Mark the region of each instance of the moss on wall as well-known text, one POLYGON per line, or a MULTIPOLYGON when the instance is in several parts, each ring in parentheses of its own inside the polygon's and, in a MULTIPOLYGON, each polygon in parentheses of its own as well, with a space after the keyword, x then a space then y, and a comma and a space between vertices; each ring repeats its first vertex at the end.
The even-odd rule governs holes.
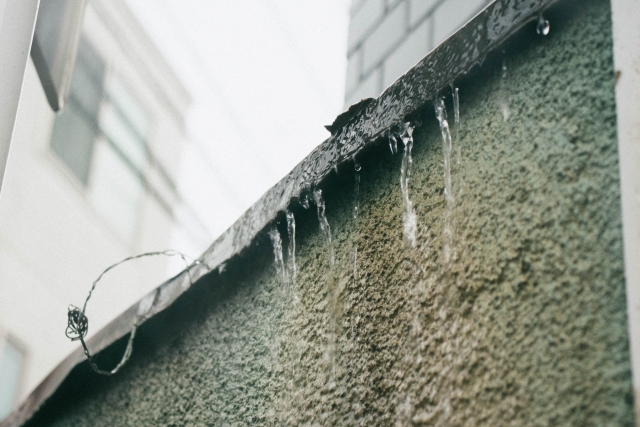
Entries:
MULTIPOLYGON (((402 153, 392 156, 384 140, 370 146, 357 157, 361 164, 360 215, 356 223, 352 217, 354 178, 353 165, 346 165, 322 183, 337 261, 331 270, 314 208, 306 210, 296 204, 298 277, 292 290, 279 282, 266 233, 242 256, 230 262, 225 272, 207 277, 168 310, 141 328, 130 364, 114 378, 97 378, 83 365, 29 425, 79 426, 150 425, 321 425, 546 426, 633 425, 632 397, 625 303, 609 2, 597 0, 579 3, 565 2, 548 12, 552 30, 548 37, 536 36, 533 23, 460 82, 462 128, 454 140, 453 178, 456 206, 449 212, 443 196, 443 155, 439 129, 430 104, 415 114, 423 123, 416 131, 410 192, 418 218, 418 246, 414 249, 402 248, 402 205, 399 181, 402 153), (454 225, 454 260, 443 261, 443 230, 447 219, 454 225), (353 275, 354 246, 358 247, 357 272, 353 275), (502 110, 507 104, 510 116, 505 122, 502 110), (335 333, 335 352, 331 352, 332 329, 335 333)), ((285 232, 284 216, 279 227, 285 232)))

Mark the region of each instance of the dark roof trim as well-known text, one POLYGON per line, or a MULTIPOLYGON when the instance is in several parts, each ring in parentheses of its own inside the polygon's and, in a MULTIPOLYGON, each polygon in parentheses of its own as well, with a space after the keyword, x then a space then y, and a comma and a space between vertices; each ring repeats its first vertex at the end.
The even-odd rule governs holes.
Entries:
MULTIPOLYGON (((376 99, 363 104, 353 115, 344 116, 339 130, 332 125, 332 135, 315 149, 286 176, 268 191, 210 246, 200 259, 202 263, 191 267, 191 275, 193 282, 217 268, 249 246, 260 231, 304 191, 321 182, 336 165, 350 159, 367 144, 382 136, 392 127, 423 105, 432 101, 439 91, 483 61, 488 54, 524 25, 537 17, 540 12, 558 0, 495 0, 466 25, 431 52, 376 99)), ((130 332, 136 317, 141 316, 148 319, 168 307, 192 285, 189 276, 183 272, 160 286, 131 307, 86 342, 92 354, 96 354, 130 332)), ((82 348, 78 348, 55 368, 20 406, 0 427, 19 426, 25 423, 56 390, 75 366, 85 360, 82 348)))

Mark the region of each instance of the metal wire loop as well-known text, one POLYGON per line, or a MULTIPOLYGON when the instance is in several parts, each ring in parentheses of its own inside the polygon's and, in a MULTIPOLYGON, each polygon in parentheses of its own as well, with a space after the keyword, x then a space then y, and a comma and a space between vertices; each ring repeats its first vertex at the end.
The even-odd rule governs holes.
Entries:
POLYGON ((85 313, 88 302, 97 284, 107 272, 125 262, 143 257, 164 255, 165 256, 179 256, 185 263, 185 269, 181 273, 186 271, 190 281, 191 285, 193 285, 190 269, 193 265, 204 264, 199 260, 191 258, 194 262, 190 265, 187 260, 187 256, 178 251, 172 250, 167 250, 156 252, 149 252, 126 258, 119 262, 110 266, 103 271, 94 282, 84 303, 82 309, 72 305, 68 306, 68 320, 65 335, 72 341, 80 341, 84 350, 84 352, 93 370, 98 374, 110 376, 118 372, 123 365, 127 362, 131 355, 135 336, 137 328, 144 319, 136 315, 129 337, 125 351, 121 360, 112 370, 104 370, 98 367, 94 360, 94 356, 91 355, 85 342, 85 338, 88 332, 89 320, 85 313))

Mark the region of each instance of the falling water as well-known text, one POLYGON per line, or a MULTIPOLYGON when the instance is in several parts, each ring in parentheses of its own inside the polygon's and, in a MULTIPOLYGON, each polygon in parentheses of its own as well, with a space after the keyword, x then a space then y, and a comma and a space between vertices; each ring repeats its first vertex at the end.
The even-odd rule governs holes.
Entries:
POLYGON ((459 88, 453 86, 453 83, 451 86, 452 91, 452 95, 454 106, 455 133, 456 145, 456 163, 459 165, 461 162, 461 146, 459 142, 459 134, 461 126, 460 118, 459 101, 459 88))
POLYGON ((448 263, 453 257, 453 253, 454 245, 453 241, 454 235, 454 229, 452 216, 455 203, 451 173, 451 154, 452 144, 449 126, 447 120, 445 104, 443 97, 437 97, 434 104, 436 114, 439 124, 443 143, 444 163, 444 173, 446 206, 443 236, 443 253, 445 262, 448 263))
POLYGON ((536 30, 538 35, 543 35, 545 36, 549 34, 550 30, 550 26, 549 21, 544 18, 543 15, 542 11, 540 11, 538 17, 538 21, 536 30))
POLYGON ((287 210, 285 214, 286 214, 288 234, 288 256, 289 272, 292 286, 295 286, 295 284, 297 273, 297 268, 295 256, 295 233, 296 229, 295 218, 293 212, 287 210))
POLYGON ((397 139, 396 135, 392 132, 390 131, 388 135, 389 141, 389 145, 391 152, 391 153, 395 155, 397 152, 397 139))
POLYGON ((309 209, 310 205, 309 196, 307 192, 305 191, 303 191, 300 195, 298 200, 299 200, 300 205, 303 206, 304 209, 309 209))
POLYGON ((353 269, 353 273, 354 283, 355 284, 357 280, 357 258, 359 238, 359 233, 357 225, 357 221, 359 212, 359 198, 360 176, 361 166, 354 157, 355 178, 354 197, 354 205, 353 214, 355 230, 354 237, 353 269))
POLYGON ((445 195, 447 202, 452 203, 454 202, 454 198, 452 186, 451 169, 451 157, 452 143, 449 125, 447 119, 446 110, 444 100, 442 97, 437 97, 435 101, 435 108, 436 116, 438 120, 441 132, 443 142, 444 162, 445 195))
POLYGON ((507 61, 503 60, 502 68, 500 97, 498 97, 502 99, 499 101, 504 123, 510 118, 509 96, 507 91, 504 87, 505 83, 504 82, 507 76, 507 69, 506 62, 507 61))
POLYGON ((459 102, 459 88, 455 87, 452 86, 452 94, 454 106, 454 118, 456 126, 457 127, 461 126, 460 125, 460 121, 459 102))
POLYGON ((409 196, 408 182, 411 174, 413 140, 412 135, 414 127, 411 123, 407 122, 402 127, 399 136, 404 145, 404 150, 401 168, 401 175, 400 179, 402 195, 404 205, 403 220, 403 242, 406 247, 415 247, 416 243, 416 234, 417 224, 415 211, 409 196))
POLYGON ((325 237, 325 244, 329 251, 329 255, 330 267, 332 268, 334 264, 334 253, 333 249, 331 232, 329 224, 325 214, 326 207, 322 195, 322 190, 316 189, 313 193, 314 199, 317 207, 318 217, 319 222, 321 230, 325 237))
POLYGON ((269 232, 273 248, 276 268, 281 278, 283 286, 285 286, 288 284, 287 273, 284 261, 283 255, 282 240, 278 229, 274 226, 269 232))
POLYGON ((319 222, 321 230, 325 237, 325 245, 328 249, 330 266, 327 278, 328 323, 327 340, 327 365, 328 381, 327 385, 331 388, 335 387, 336 369, 336 362, 337 346, 336 342, 338 321, 337 323, 338 309, 338 291, 333 273, 334 261, 334 252, 330 227, 326 215, 326 207, 322 195, 322 190, 316 189, 313 193, 314 198, 317 208, 319 222))

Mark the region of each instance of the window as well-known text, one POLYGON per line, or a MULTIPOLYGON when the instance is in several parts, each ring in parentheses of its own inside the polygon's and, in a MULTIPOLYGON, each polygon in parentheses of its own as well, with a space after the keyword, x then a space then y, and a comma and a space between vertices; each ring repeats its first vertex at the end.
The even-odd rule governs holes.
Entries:
POLYGON ((148 116, 133 94, 121 80, 107 72, 103 61, 86 40, 81 39, 67 107, 55 120, 50 145, 52 149, 87 189, 92 204, 123 238, 131 240, 135 234, 140 206, 146 186, 145 174, 150 164, 151 157, 146 141, 149 124, 148 116))
POLYGON ((114 78, 109 85, 99 120, 102 136, 97 144, 93 162, 92 183, 92 198, 95 206, 103 214, 122 236, 133 236, 136 229, 139 209, 144 188, 144 172, 148 168, 150 155, 145 142, 148 122, 147 115, 121 81, 114 78))
POLYGON ((24 352, 10 340, 6 339, 0 342, 0 421, 4 419, 11 412, 18 397, 24 365, 25 357, 24 352))
POLYGON ((61 114, 57 116, 53 128, 51 140, 51 148, 78 178, 83 184, 87 184, 95 140, 99 133, 97 119, 101 101, 103 97, 103 84, 105 69, 103 62, 90 46, 86 40, 81 39, 69 97, 68 104, 61 114))

